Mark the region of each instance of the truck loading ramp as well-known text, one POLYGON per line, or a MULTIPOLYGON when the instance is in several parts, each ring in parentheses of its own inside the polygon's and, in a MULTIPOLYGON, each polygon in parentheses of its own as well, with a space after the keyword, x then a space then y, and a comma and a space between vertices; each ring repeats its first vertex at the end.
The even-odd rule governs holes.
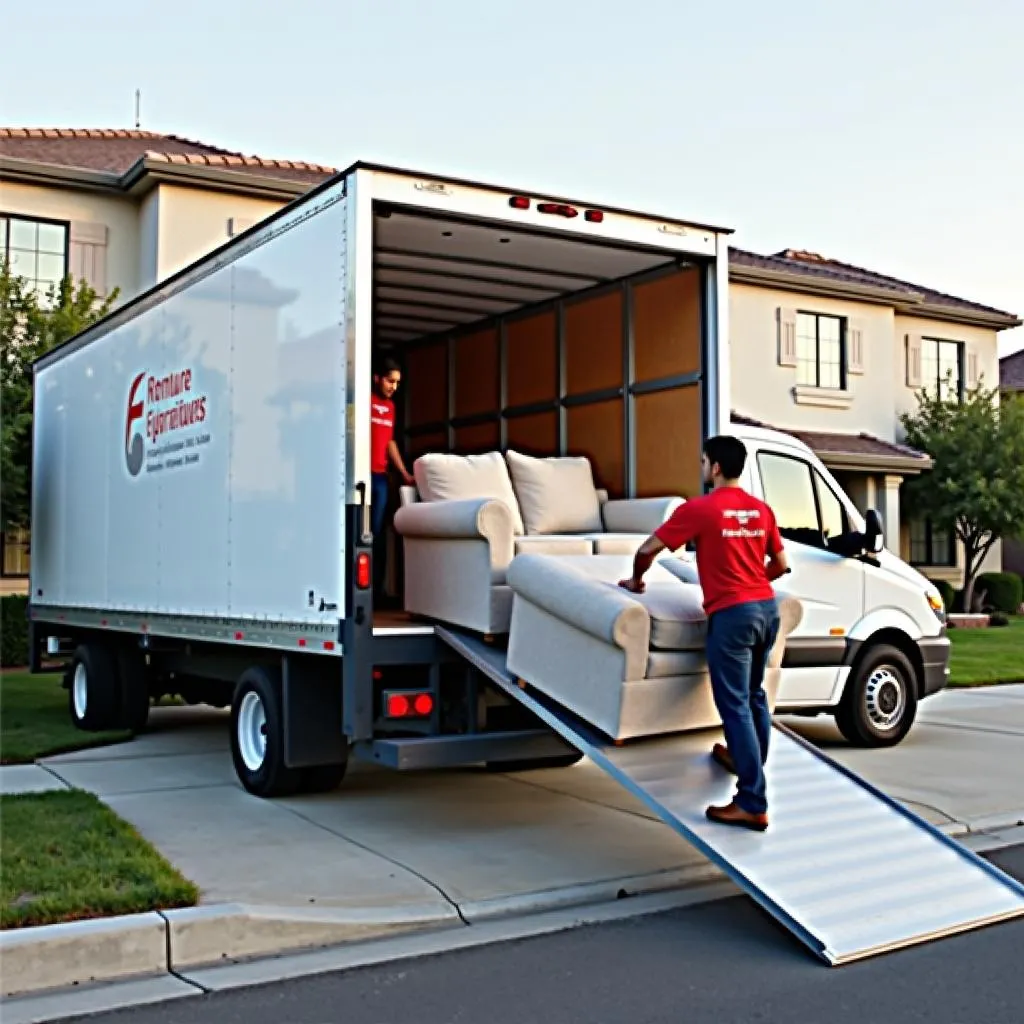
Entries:
POLYGON ((620 747, 537 691, 523 688, 506 669, 504 652, 469 634, 438 626, 438 637, 616 780, 708 858, 826 963, 835 966, 1024 915, 1024 886, 831 759, 785 727, 776 722, 767 768, 771 825, 765 834, 719 825, 705 819, 707 804, 729 802, 735 781, 712 761, 708 751, 721 734, 714 730, 634 741, 620 747))

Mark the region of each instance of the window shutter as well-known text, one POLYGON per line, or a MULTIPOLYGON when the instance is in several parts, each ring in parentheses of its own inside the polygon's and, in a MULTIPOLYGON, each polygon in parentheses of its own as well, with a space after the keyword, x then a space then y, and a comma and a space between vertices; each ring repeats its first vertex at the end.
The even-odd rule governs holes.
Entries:
POLYGON ((850 319, 847 324, 847 333, 846 356, 847 372, 852 375, 860 375, 864 373, 864 324, 862 320, 856 319, 850 319))
POLYGON ((779 335, 778 342, 778 362, 781 367, 795 367, 797 363, 797 351, 796 334, 797 314, 795 309, 779 307, 777 313, 779 335))
POLYGON ((972 389, 978 386, 979 380, 979 362, 977 352, 972 351, 968 351, 966 355, 966 389, 972 389))
POLYGON ((106 225, 92 222, 73 221, 70 225, 69 238, 69 271, 75 280, 83 279, 93 288, 104 297, 107 293, 107 254, 108 230, 106 225))
POLYGON ((922 387, 922 336, 918 334, 907 334, 906 339, 906 383, 908 387, 916 389, 922 387))
POLYGON ((249 228, 256 222, 252 219, 246 218, 233 217, 228 219, 228 237, 235 237, 241 234, 249 228))

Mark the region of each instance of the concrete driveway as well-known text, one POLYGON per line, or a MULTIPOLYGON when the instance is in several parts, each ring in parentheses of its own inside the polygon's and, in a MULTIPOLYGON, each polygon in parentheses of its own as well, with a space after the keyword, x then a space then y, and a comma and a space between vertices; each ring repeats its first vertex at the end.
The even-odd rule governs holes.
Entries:
MULTIPOLYGON (((156 708, 150 731, 132 743, 46 759, 41 768, 52 781, 94 792, 131 823, 202 889, 203 902, 282 908, 390 908, 428 917, 438 912, 470 919, 491 915, 668 888, 720 876, 705 859, 587 760, 570 768, 499 776, 473 769, 406 774, 356 764, 335 793, 268 801, 249 796, 236 781, 230 758, 227 713, 201 708, 156 708)), ((853 750, 843 745, 829 720, 784 719, 860 774, 947 831, 990 830, 1024 823, 1024 760, 1024 685, 942 693, 923 703, 918 723, 901 746, 887 750, 853 750)))

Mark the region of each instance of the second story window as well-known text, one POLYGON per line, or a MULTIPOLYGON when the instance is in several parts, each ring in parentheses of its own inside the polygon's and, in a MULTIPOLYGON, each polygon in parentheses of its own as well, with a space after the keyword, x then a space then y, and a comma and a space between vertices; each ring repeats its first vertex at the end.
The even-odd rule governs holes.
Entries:
POLYGON ((949 399, 962 400, 964 392, 963 368, 964 360, 964 346, 961 342, 923 338, 921 344, 921 383, 928 392, 949 399))
POLYGON ((0 255, 7 261, 11 274, 24 278, 35 291, 43 302, 51 286, 56 287, 68 272, 69 231, 67 223, 39 220, 0 213, 0 255))
POLYGON ((845 384, 844 357, 844 324, 842 318, 828 315, 799 312, 796 319, 796 368, 798 385, 817 388, 842 390, 845 384))

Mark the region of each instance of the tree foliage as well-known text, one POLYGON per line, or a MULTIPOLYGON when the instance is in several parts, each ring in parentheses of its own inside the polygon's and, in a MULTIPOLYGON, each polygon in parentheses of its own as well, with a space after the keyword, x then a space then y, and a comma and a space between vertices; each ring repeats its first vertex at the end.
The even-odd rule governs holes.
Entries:
POLYGON ((908 504, 913 513, 931 519, 937 526, 952 530, 965 548, 964 608, 971 609, 975 580, 983 560, 995 542, 1004 537, 1024 534, 1024 399, 1005 395, 1000 402, 996 391, 980 385, 968 392, 963 401, 926 392, 919 393, 917 411, 901 417, 909 444, 929 454, 934 462, 933 469, 907 485, 908 504))
POLYGON ((32 418, 32 362, 51 349, 77 334, 110 310, 118 295, 117 288, 105 299, 83 280, 76 284, 69 275, 42 300, 25 279, 10 273, 6 260, 0 258, 0 526, 3 530, 28 525, 30 514, 32 418))

